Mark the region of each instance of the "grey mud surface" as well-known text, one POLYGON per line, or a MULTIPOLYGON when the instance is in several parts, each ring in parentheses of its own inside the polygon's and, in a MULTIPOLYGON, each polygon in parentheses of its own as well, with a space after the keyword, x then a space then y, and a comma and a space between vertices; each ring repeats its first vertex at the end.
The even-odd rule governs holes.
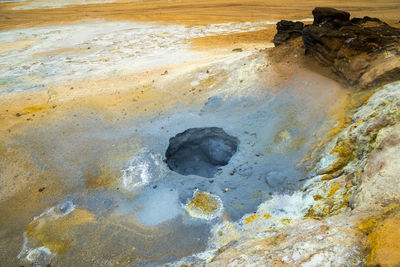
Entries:
MULTIPOLYGON (((329 123, 320 103, 329 102, 331 84, 327 83, 325 88, 312 80, 305 80, 295 76, 292 85, 278 90, 272 90, 255 82, 249 83, 240 95, 228 87, 214 92, 203 105, 201 109, 178 105, 162 115, 151 115, 107 122, 99 115, 87 110, 78 114, 73 111, 63 121, 49 122, 45 128, 31 128, 8 145, 24 147, 39 172, 32 175, 45 175, 50 189, 53 178, 62 182, 63 192, 55 194, 40 202, 41 211, 27 211, 26 216, 2 234, 1 248, 8 242, 7 252, 15 256, 20 252, 23 241, 23 233, 31 219, 55 205, 69 201, 77 208, 91 211, 95 216, 95 223, 82 225, 67 233, 74 238, 74 246, 64 253, 56 255, 51 261, 54 266, 79 264, 88 265, 98 264, 106 266, 120 263, 128 263, 132 266, 154 266, 202 251, 206 248, 211 226, 222 218, 217 218, 210 221, 190 217, 183 207, 191 198, 196 189, 214 194, 221 198, 224 208, 224 219, 237 220, 247 213, 255 212, 258 205, 274 194, 291 192, 300 188, 302 179, 308 175, 298 162, 317 140, 313 134, 329 123), (170 138, 188 129, 199 127, 219 127, 240 141, 237 150, 227 165, 221 167, 212 178, 190 175, 182 175, 169 169, 164 161, 170 138), (105 177, 116 182, 108 186, 91 188, 87 186, 87 179, 93 176, 99 176, 102 169, 112 170, 105 177), (324 90, 325 94, 318 94, 319 90, 324 90)), ((32 239, 29 244, 34 246, 32 239)))

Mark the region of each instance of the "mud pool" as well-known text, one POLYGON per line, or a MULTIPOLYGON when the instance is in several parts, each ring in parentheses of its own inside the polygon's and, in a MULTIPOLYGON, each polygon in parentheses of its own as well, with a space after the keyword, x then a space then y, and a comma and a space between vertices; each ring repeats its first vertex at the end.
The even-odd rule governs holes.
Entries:
POLYGON ((254 213, 260 204, 276 194, 289 194, 299 189, 308 174, 301 163, 306 154, 336 121, 333 112, 345 98, 346 92, 333 81, 306 70, 296 70, 283 79, 270 65, 264 52, 259 49, 237 53, 229 50, 227 54, 206 54, 191 50, 188 39, 265 29, 271 22, 226 23, 201 26, 156 25, 139 23, 94 21, 68 25, 30 28, 1 32, 0 38, 3 43, 0 53, 4 62, 0 82, 1 105, 7 106, 8 95, 19 94, 28 102, 37 95, 44 98, 45 104, 25 107, 14 112, 5 108, 0 118, 11 122, 0 145, 0 152, 6 156, 0 159, 0 176, 8 178, 0 179, 0 249, 7 256, 2 263, 6 266, 26 265, 83 266, 160 266, 203 251, 208 248, 214 225, 224 221, 239 221, 245 215, 254 213), (177 140, 183 133, 191 133, 187 140, 177 140))
MULTIPOLYGON (((334 81, 337 77, 329 69, 321 67, 305 50, 304 42, 297 38, 289 44, 270 49, 278 20, 285 19, 314 23, 314 1, 289 2, 269 1, 208 1, 54 0, 0 0, 0 133, 0 266, 173 266, 194 265, 207 266, 284 264, 295 265, 376 264, 396 249, 396 231, 399 220, 396 141, 400 133, 398 127, 398 85, 359 91, 334 81)), ((389 18, 388 23, 398 24, 398 7, 391 1, 374 2, 361 0, 356 2, 330 1, 331 7, 344 7, 355 15, 389 18)), ((390 47, 379 54, 385 62, 397 62, 390 47)), ((365 27, 372 27, 377 21, 371 19, 365 27)))
POLYGON ((3 214, 15 213, 7 219, 16 222, 2 235, 1 246, 6 248, 16 259, 9 264, 29 262, 40 265, 51 264, 70 264, 99 265, 128 264, 132 266, 156 266, 162 263, 172 262, 186 256, 198 253, 206 249, 213 225, 224 220, 237 221, 244 215, 256 211, 259 204, 274 194, 295 192, 307 175, 304 166, 298 163, 316 141, 315 134, 332 124, 329 116, 320 110, 334 92, 332 84, 327 83, 326 93, 317 95, 321 85, 311 79, 299 82, 296 76, 293 81, 278 89, 268 88, 252 79, 238 95, 233 88, 230 81, 211 93, 206 101, 200 105, 177 105, 160 114, 133 114, 123 119, 109 120, 90 109, 72 110, 63 115, 63 120, 50 120, 43 126, 27 126, 20 135, 7 145, 9 149, 22 148, 36 170, 26 176, 43 176, 41 184, 45 189, 40 193, 35 189, 33 194, 41 194, 38 200, 29 201, 30 195, 11 198, 8 202, 14 204, 0 208, 3 214), (167 165, 165 154, 170 143, 170 138, 188 129, 215 127, 223 129, 237 144, 236 153, 229 152, 231 158, 206 175, 183 175, 170 169, 167 165), (198 190, 209 194, 221 203, 214 216, 192 216, 187 205, 198 190))
POLYGON ((170 139, 168 148, 165 155, 167 164, 170 169, 180 174, 187 175, 195 175, 210 178, 214 177, 219 167, 227 165, 234 154, 236 153, 239 140, 236 138, 227 134, 223 129, 215 127, 209 127, 205 128, 192 128, 181 133, 170 139))

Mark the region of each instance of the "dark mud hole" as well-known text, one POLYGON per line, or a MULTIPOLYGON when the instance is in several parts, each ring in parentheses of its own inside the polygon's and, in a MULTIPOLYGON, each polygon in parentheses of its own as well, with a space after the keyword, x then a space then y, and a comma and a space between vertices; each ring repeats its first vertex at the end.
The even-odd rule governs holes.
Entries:
POLYGON ((219 167, 227 165, 229 161, 236 152, 240 141, 235 137, 228 135, 223 129, 215 127, 208 127, 206 128, 192 128, 178 134, 169 140, 169 146, 166 152, 166 163, 171 170, 183 175, 195 175, 209 178, 213 178, 219 167))

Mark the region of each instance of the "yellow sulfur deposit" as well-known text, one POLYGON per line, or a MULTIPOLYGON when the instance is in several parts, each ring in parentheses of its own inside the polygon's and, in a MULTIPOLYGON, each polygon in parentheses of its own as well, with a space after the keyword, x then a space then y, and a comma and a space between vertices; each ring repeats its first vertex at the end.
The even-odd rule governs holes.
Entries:
POLYGON ((77 209, 73 211, 69 214, 64 217, 59 218, 55 218, 51 216, 45 216, 38 219, 29 224, 27 230, 27 234, 29 238, 33 238, 40 242, 51 251, 55 253, 62 253, 66 251, 73 245, 74 241, 74 237, 71 231, 72 228, 78 226, 89 223, 95 222, 94 214, 86 210, 77 209))
POLYGON ((194 217, 200 218, 209 219, 219 216, 222 211, 222 203, 219 197, 206 192, 199 191, 195 191, 192 199, 187 203, 186 208, 190 215, 194 217))

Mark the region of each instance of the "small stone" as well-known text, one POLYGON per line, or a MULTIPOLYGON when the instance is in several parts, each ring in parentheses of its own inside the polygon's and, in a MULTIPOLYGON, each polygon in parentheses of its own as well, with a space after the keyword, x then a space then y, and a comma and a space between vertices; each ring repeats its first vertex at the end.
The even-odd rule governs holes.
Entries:
POLYGON ((22 114, 20 113, 16 113, 15 116, 18 117, 22 116, 22 114))
POLYGON ((231 51, 233 52, 243 52, 243 49, 241 48, 236 48, 231 51))

